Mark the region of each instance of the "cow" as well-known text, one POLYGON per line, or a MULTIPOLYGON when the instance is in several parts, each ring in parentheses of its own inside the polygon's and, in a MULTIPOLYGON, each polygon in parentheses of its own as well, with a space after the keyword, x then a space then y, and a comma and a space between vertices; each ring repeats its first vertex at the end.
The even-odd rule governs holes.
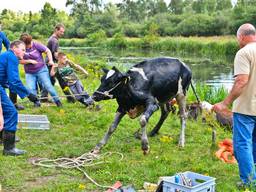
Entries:
POLYGON ((133 113, 133 117, 137 117, 141 112, 140 123, 142 135, 141 136, 141 147, 145 155, 149 152, 149 144, 146 129, 147 122, 153 113, 160 108, 161 110, 161 116, 158 122, 149 135, 152 136, 156 135, 167 117, 170 111, 169 101, 174 98, 176 98, 179 107, 181 123, 181 128, 179 142, 179 146, 184 147, 185 143, 186 111, 186 93, 191 83, 192 73, 188 66, 176 58, 164 57, 160 57, 142 61, 132 67, 125 73, 120 72, 115 66, 110 70, 106 69, 103 69, 104 75, 101 79, 101 83, 98 89, 93 93, 92 97, 96 102, 101 100, 116 99, 118 106, 114 120, 105 135, 92 151, 92 153, 99 153, 101 148, 106 144, 110 136, 116 129, 122 118, 128 113, 133 113))

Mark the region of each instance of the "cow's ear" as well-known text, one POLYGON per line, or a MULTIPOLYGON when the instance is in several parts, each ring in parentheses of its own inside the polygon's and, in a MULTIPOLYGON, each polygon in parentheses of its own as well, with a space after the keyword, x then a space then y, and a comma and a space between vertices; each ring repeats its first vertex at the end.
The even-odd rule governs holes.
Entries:
POLYGON ((107 74, 109 70, 105 68, 102 68, 102 71, 107 74))
POLYGON ((117 72, 121 72, 114 66, 113 65, 112 70, 113 70, 117 72))

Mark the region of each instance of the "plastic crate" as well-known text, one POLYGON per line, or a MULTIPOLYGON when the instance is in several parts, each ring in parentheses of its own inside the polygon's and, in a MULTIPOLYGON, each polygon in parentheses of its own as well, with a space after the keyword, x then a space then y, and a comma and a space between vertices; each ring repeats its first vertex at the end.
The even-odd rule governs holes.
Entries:
POLYGON ((183 185, 181 184, 175 183, 175 176, 167 177, 163 177, 163 192, 215 192, 215 178, 207 176, 192 172, 188 171, 187 172, 183 172, 184 176, 192 180, 192 187, 183 185))
POLYGON ((50 123, 46 115, 34 115, 22 114, 18 114, 18 128, 27 129, 33 129, 46 130, 50 129, 50 123))

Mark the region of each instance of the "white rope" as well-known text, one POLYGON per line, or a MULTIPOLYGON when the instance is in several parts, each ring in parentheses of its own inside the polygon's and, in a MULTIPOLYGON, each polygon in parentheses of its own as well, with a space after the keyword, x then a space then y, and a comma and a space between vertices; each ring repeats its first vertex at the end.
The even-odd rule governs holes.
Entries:
POLYGON ((110 156, 114 154, 116 154, 120 156, 120 162, 123 158, 123 154, 122 153, 114 152, 106 152, 105 154, 99 155, 91 153, 86 153, 76 158, 66 158, 64 157, 55 159, 51 159, 43 158, 32 160, 32 164, 38 166, 50 168, 58 168, 56 167, 67 169, 74 169, 74 168, 82 172, 85 176, 88 179, 94 184, 99 187, 104 188, 110 188, 115 190, 117 189, 110 186, 107 186, 98 184, 95 180, 90 177, 85 170, 81 169, 83 168, 97 165, 105 163, 103 159, 110 156), (94 161, 98 161, 99 162, 94 162, 94 161))

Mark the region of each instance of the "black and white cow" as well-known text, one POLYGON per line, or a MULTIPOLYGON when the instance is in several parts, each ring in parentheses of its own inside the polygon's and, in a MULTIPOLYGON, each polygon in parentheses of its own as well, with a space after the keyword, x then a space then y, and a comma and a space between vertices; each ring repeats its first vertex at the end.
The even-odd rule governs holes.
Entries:
POLYGON ((114 98, 117 100, 118 106, 114 121, 103 138, 95 147, 92 152, 98 153, 102 147, 102 146, 106 144, 110 136, 114 132, 123 116, 131 111, 139 107, 143 109, 140 119, 140 123, 142 132, 141 140, 142 144, 142 149, 146 155, 149 151, 149 147, 146 129, 147 122, 153 113, 160 107, 161 109, 161 116, 159 121, 150 134, 151 137, 156 134, 169 114, 170 110, 168 101, 173 98, 177 100, 179 107, 181 122, 181 127, 179 143, 180 147, 184 147, 185 141, 186 113, 185 114, 186 103, 186 97, 185 99, 186 92, 191 82, 192 73, 188 66, 179 60, 180 59, 164 57, 165 58, 156 58, 143 61, 135 65, 125 73, 121 73, 115 66, 110 70, 104 69, 105 74, 101 79, 101 84, 98 89, 94 92, 92 97, 96 101, 105 100, 114 98))

